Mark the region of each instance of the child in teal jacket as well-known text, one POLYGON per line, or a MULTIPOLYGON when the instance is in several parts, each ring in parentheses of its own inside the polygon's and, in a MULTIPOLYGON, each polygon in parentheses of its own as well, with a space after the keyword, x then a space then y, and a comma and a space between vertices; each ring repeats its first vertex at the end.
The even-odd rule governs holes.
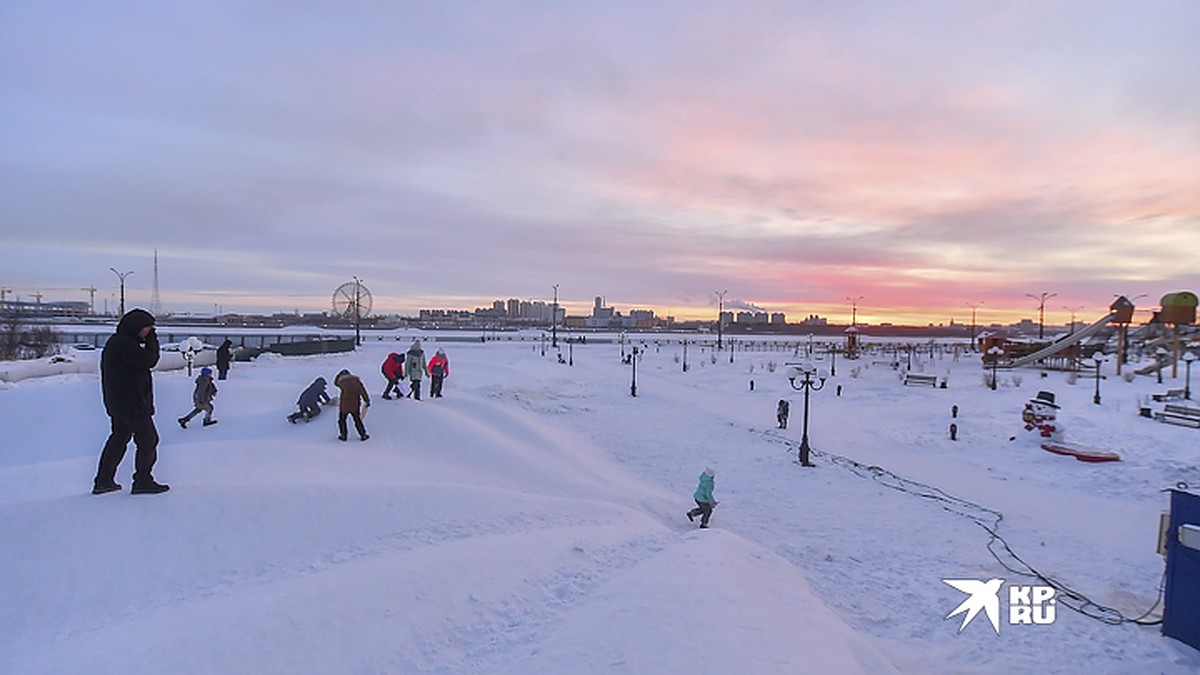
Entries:
POLYGON ((707 528, 714 508, 718 502, 714 499, 713 494, 715 473, 712 468, 706 468, 699 478, 699 484, 693 496, 697 506, 686 514, 690 521, 694 522, 695 516, 701 516, 700 528, 707 528))

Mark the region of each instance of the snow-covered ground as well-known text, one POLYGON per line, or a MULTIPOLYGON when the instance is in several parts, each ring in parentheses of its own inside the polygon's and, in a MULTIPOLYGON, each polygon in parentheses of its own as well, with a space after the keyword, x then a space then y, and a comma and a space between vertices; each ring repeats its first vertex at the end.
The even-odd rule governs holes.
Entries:
MULTIPOLYGON (((967 596, 941 580, 1003 578, 1007 584, 1038 584, 1003 567, 988 549, 993 524, 1019 558, 1048 577, 1129 618, 1154 608, 1164 569, 1156 548, 1158 515, 1168 506, 1162 488, 1184 482, 1200 486, 1199 432, 1138 417, 1138 398, 1183 382, 1103 380, 1103 405, 1092 404, 1094 380, 1026 369, 1001 376, 997 392, 986 388, 976 359, 921 356, 913 369, 950 378, 948 388, 906 387, 886 363, 837 361, 837 375, 812 396, 810 431, 815 468, 795 463, 804 399, 784 377, 790 352, 737 353, 734 362, 691 344, 688 373, 681 369, 679 345, 647 346, 638 367, 636 399, 617 344, 575 345, 570 367, 529 342, 444 343, 452 365, 444 399, 384 401, 378 366, 387 352, 408 347, 399 342, 369 342, 356 353, 237 362, 216 400, 217 426, 181 429, 173 420, 190 410, 191 380, 180 370, 156 373, 160 457, 155 476, 173 487, 165 496, 131 496, 132 446, 117 478, 127 490, 97 497, 88 493, 107 426, 94 370, 0 383, 0 588, 0 673, 830 673, 1197 672, 1200 652, 1160 635, 1159 627, 1104 623, 1059 605, 1052 625, 1002 625, 998 636, 982 613, 959 633, 963 615, 945 619, 967 596), (337 442, 333 408, 308 425, 284 421, 302 387, 344 368, 362 375, 375 399, 366 420, 370 441, 337 442), (1021 406, 1040 390, 1055 391, 1069 440, 1122 453, 1121 463, 1088 464, 1042 451, 1022 437, 1021 406), (698 476, 707 465, 715 468, 717 507, 711 530, 699 531, 685 517, 698 476), (780 397, 792 401, 791 428, 777 431, 773 413, 780 397)), ((1018 564, 993 542, 1004 562, 1018 564)))

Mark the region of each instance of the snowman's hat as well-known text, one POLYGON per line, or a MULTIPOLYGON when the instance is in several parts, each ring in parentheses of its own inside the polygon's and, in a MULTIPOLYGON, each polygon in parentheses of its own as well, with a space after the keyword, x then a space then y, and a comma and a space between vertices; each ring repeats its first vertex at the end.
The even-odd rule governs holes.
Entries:
POLYGON ((1055 402, 1055 395, 1053 392, 1045 391, 1039 391, 1034 399, 1031 399, 1030 403, 1036 403, 1048 406, 1057 409, 1060 407, 1055 402))

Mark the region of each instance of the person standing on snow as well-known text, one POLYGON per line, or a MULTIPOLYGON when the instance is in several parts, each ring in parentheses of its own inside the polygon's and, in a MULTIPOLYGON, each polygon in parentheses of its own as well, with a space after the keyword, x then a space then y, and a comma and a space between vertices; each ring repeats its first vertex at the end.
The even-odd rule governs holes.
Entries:
POLYGON ((701 516, 700 528, 707 528, 714 508, 718 503, 713 496, 715 472, 712 468, 706 468, 699 478, 699 484, 693 496, 697 506, 686 514, 690 521, 694 522, 695 516, 701 516))
POLYGON ((381 397, 386 400, 390 400, 393 390, 396 394, 396 398, 402 398, 399 382, 404 377, 404 358, 400 355, 394 352, 389 354, 381 365, 381 372, 388 382, 381 397))
POLYGON ((352 417, 357 431, 362 441, 368 440, 369 436, 366 431, 362 418, 363 413, 370 405, 370 399, 366 389, 360 378, 343 369, 335 378, 334 383, 340 390, 338 426, 339 433, 338 440, 347 441, 347 416, 352 417))
POLYGON ((790 405, 788 401, 784 399, 780 399, 777 405, 777 420, 779 429, 786 429, 790 410, 790 405))
POLYGON ((330 398, 326 390, 326 380, 322 377, 317 377, 300 395, 297 402, 300 411, 291 413, 288 417, 288 421, 294 423, 301 419, 308 421, 320 414, 322 404, 330 402, 330 398))
POLYGON ((102 450, 92 492, 102 494, 123 489, 114 478, 131 439, 136 443, 135 469, 131 493, 136 494, 154 494, 169 491, 169 486, 156 482, 151 474, 157 458, 158 433, 153 420, 154 404, 152 370, 159 360, 160 352, 153 314, 141 309, 132 309, 121 318, 114 334, 108 339, 102 352, 100 365, 103 400, 106 411, 111 419, 111 432, 102 450))
POLYGON ((406 354, 404 368, 410 381, 410 390, 409 395, 419 401, 421 397, 421 382, 423 375, 429 374, 424 354, 419 338, 412 343, 406 354))
POLYGON ((433 358, 429 361, 428 365, 431 381, 430 392, 430 396, 439 398, 442 397, 442 387, 444 378, 449 376, 448 359, 443 349, 439 348, 433 358))
POLYGON ((219 380, 226 380, 232 359, 232 351, 231 353, 232 341, 226 338, 216 351, 216 364, 219 380))
POLYGON ((195 388, 193 394, 193 400, 194 408, 189 414, 177 420, 181 427, 186 429, 187 422, 200 412, 204 412, 203 425, 208 426, 217 422, 212 416, 214 407, 212 402, 218 391, 212 377, 212 369, 204 366, 195 381, 195 388))

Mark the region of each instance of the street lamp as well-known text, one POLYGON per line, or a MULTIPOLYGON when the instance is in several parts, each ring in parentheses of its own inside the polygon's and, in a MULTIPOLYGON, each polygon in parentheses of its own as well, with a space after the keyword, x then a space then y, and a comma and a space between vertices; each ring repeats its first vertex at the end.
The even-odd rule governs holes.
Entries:
POLYGON ((985 303, 982 301, 975 303, 965 303, 972 308, 971 342, 971 348, 973 352, 975 348, 975 341, 977 329, 976 316, 977 308, 985 303))
POLYGON ((994 392, 997 388, 997 370, 1000 357, 1003 353, 1003 349, 994 345, 988 349, 986 353, 992 358, 992 374, 990 386, 994 392))
POLYGON ((1094 363, 1096 370, 1096 376, 1095 392, 1093 400, 1094 404, 1099 405, 1101 404, 1100 381, 1102 377, 1101 372, 1102 365, 1107 359, 1106 355, 1101 351, 1097 351, 1091 357, 1094 363))
POLYGON ((133 273, 133 271, 128 271, 122 274, 110 266, 110 270, 119 278, 120 284, 120 295, 119 316, 123 317, 125 313, 125 278, 133 273))
POLYGON ((864 296, 859 296, 854 298, 847 297, 846 300, 850 302, 852 306, 852 319, 851 326, 856 326, 857 322, 856 318, 856 314, 857 306, 858 302, 862 300, 864 296))
POLYGON ((557 325, 558 303, 558 284, 553 284, 554 294, 554 298, 552 310, 552 348, 557 348, 557 325))
POLYGON ((1186 368, 1185 371, 1185 399, 1189 400, 1191 399, 1190 386, 1190 368, 1193 361, 1197 358, 1195 354, 1189 351, 1184 353, 1181 358, 1184 360, 1186 368))
POLYGON ((686 339, 682 341, 683 350, 682 371, 686 373, 688 369, 687 356, 687 350, 688 342, 686 339))
POLYGON ((631 364, 631 397, 637 397, 636 372, 636 367, 639 350, 635 344, 632 349, 631 364))
POLYGON ((1160 346, 1156 349, 1157 369, 1157 384, 1163 384, 1162 372, 1164 365, 1164 360, 1168 352, 1166 349, 1160 346))
POLYGON ((718 343, 717 347, 718 351, 723 350, 723 344, 722 340, 723 332, 723 300, 728 290, 724 290, 715 292, 719 300, 719 308, 717 325, 718 329, 718 343))
POLYGON ((1025 295, 1039 301, 1039 340, 1044 339, 1044 309, 1046 301, 1050 298, 1057 296, 1057 293, 1051 293, 1043 292, 1038 296, 1030 294, 1025 295))
POLYGON ((831 356, 831 362, 830 377, 836 377, 836 364, 837 344, 831 344, 830 347, 829 352, 831 356))
POLYGON ((811 391, 818 391, 823 388, 826 380, 823 374, 819 374, 815 365, 810 362, 806 362, 802 364, 790 364, 788 380, 794 390, 803 391, 804 395, 802 426, 802 438, 799 450, 799 463, 803 466, 809 467, 814 466, 809 459, 810 449, 808 435, 809 400, 811 391), (803 377, 798 387, 796 380, 803 377), (817 381, 813 380, 813 376, 817 376, 817 381))

